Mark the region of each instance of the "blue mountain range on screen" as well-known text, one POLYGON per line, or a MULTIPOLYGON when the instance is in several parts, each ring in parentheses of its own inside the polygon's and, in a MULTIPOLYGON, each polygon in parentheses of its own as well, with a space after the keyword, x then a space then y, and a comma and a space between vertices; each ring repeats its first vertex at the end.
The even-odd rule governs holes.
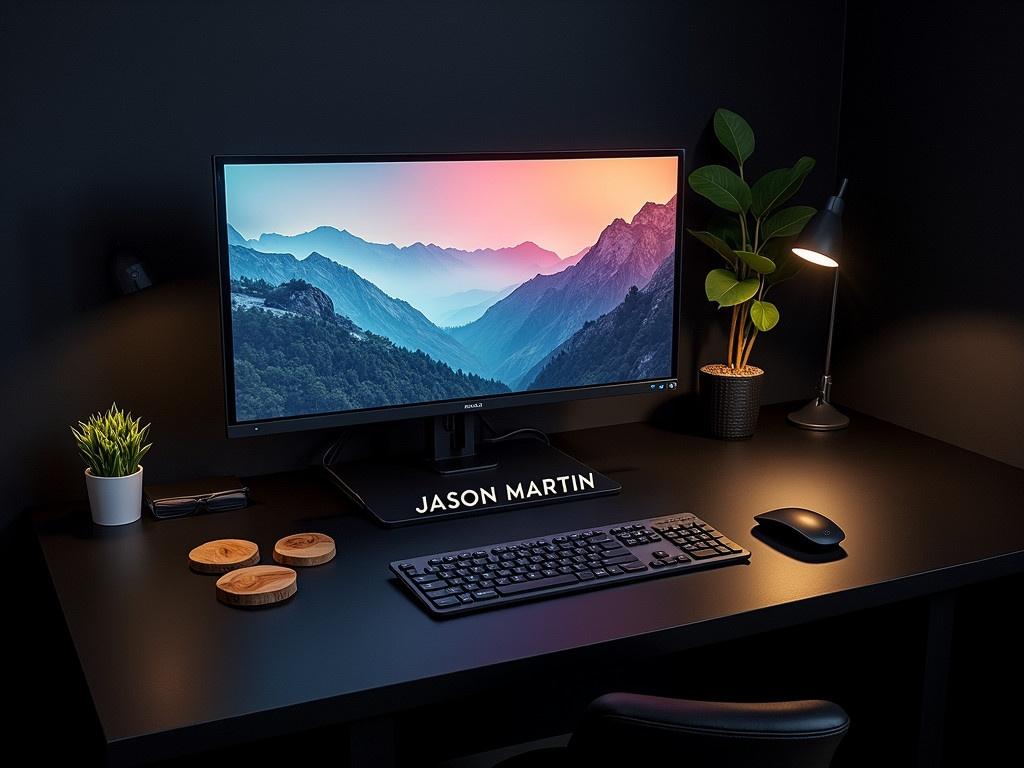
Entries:
POLYGON ((616 218, 603 229, 592 246, 567 261, 529 241, 513 247, 467 251, 417 243, 407 247, 372 243, 330 226, 293 236, 266 234, 248 241, 229 225, 228 233, 237 416, 240 421, 498 394, 504 392, 577 386, 671 376, 675 280, 675 197, 665 204, 647 203, 628 221, 616 218))

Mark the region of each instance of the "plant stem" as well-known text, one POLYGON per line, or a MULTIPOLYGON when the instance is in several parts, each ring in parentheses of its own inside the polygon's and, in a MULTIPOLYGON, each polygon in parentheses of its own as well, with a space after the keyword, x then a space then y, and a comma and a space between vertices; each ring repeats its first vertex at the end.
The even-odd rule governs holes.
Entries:
POLYGON ((755 341, 758 335, 757 329, 755 328, 746 346, 745 353, 742 362, 741 369, 746 367, 755 341))
POLYGON ((738 308, 735 304, 732 308, 732 316, 728 339, 727 366, 733 369, 733 356, 735 336, 738 312, 738 308))
POLYGON ((744 334, 743 330, 744 322, 741 318, 736 335, 736 363, 735 368, 738 370, 742 368, 743 353, 744 345, 744 334))

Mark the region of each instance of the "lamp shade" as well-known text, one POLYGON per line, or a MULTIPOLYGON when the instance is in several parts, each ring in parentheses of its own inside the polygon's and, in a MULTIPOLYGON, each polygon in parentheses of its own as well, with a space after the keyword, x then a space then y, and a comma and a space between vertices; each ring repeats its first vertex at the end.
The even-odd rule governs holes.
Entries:
POLYGON ((795 254, 813 263, 837 269, 841 255, 842 233, 842 214, 845 203, 842 197, 848 182, 844 179, 838 194, 829 198, 827 205, 812 217, 799 236, 792 249, 795 254))

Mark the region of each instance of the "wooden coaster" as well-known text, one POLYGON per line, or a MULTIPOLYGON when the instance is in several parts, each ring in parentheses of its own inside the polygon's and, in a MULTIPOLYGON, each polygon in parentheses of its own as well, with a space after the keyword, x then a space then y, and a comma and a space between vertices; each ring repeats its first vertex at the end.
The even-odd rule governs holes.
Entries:
POLYGON ((203 573, 224 573, 238 568, 255 565, 259 562, 260 558, 258 546, 251 541, 236 539, 221 539, 207 542, 196 547, 189 552, 190 567, 195 571, 203 573))
POLYGON ((272 565, 258 565, 230 571, 219 578, 216 583, 218 601, 235 606, 261 606, 281 602, 293 596, 297 592, 296 573, 293 569, 272 565))
POLYGON ((275 544, 273 557, 276 562, 293 566, 314 566, 326 563, 333 559, 336 553, 336 549, 334 541, 331 537, 320 533, 300 533, 282 538, 275 544))

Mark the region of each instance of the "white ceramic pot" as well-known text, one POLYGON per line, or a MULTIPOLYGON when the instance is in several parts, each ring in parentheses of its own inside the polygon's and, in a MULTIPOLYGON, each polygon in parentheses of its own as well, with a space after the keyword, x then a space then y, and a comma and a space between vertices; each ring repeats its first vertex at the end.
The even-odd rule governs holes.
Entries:
POLYGON ((141 464, 134 474, 121 477, 102 477, 93 475, 90 469, 85 469, 85 477, 93 522, 99 525, 114 526, 132 523, 140 519, 142 510, 143 468, 141 464))

